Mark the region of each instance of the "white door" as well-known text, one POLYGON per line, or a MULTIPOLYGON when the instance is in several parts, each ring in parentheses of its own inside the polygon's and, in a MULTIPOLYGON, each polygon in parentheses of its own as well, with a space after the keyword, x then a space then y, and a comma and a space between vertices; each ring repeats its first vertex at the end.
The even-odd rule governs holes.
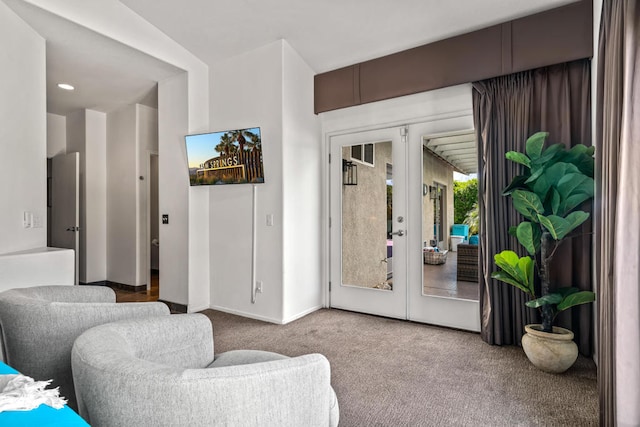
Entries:
POLYGON ((79 152, 55 156, 52 160, 51 173, 52 177, 51 188, 51 225, 51 246, 61 248, 73 249, 75 254, 75 284, 78 284, 79 276, 79 235, 80 231, 79 224, 79 152))
POLYGON ((406 227, 406 147, 404 126, 385 129, 332 136, 330 140, 331 160, 330 207, 331 269, 331 284, 330 303, 332 307, 397 318, 406 318, 407 294, 406 227))
MULTIPOLYGON (((429 211, 429 195, 423 190, 430 185, 425 180, 425 168, 434 167, 425 162, 424 135, 467 128, 473 124, 470 116, 465 116, 384 129, 330 136, 331 163, 330 168, 330 307, 475 331, 480 331, 478 300, 433 295, 425 290, 433 279, 424 277, 424 243, 434 227, 429 211), (356 185, 350 185, 349 179, 357 181, 356 185)), ((441 250, 447 250, 447 244, 442 245, 441 250)), ((447 229, 452 224, 444 224, 447 229)))
POLYGON ((446 162, 431 155, 425 148, 425 138, 430 135, 445 133, 472 128, 473 124, 471 117, 463 116, 442 120, 438 120, 410 125, 408 133, 408 164, 409 186, 408 197, 409 223, 408 228, 413 231, 407 236, 409 281, 407 316, 409 320, 473 331, 480 331, 480 320, 477 283, 458 281, 454 263, 457 259, 457 252, 448 252, 446 264, 436 265, 425 264, 424 249, 425 241, 429 247, 430 240, 436 240, 442 251, 450 249, 448 242, 449 231, 452 224, 446 220, 448 207, 453 207, 452 192, 448 185, 444 185, 445 178, 453 180, 450 168, 445 177, 446 162), (432 199, 433 191, 438 195, 432 199))

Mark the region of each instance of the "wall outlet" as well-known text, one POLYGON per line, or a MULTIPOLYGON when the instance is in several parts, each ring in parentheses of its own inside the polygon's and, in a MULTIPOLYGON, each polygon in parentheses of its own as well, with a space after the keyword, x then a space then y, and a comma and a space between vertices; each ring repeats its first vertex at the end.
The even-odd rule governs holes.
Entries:
POLYGON ((266 225, 269 226, 273 226, 274 224, 274 215, 272 214, 267 214, 266 219, 266 225))
POLYGON ((262 293, 263 291, 263 282, 261 281, 256 281, 256 293, 262 293))

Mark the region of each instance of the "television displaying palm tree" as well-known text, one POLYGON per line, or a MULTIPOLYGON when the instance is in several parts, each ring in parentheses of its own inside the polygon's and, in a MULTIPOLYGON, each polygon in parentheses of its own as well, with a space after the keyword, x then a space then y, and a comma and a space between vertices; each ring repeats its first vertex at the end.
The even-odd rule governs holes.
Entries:
POLYGON ((261 133, 259 127, 191 135, 185 136, 190 182, 191 186, 204 185, 232 184, 247 183, 264 183, 264 175, 262 153, 261 133))

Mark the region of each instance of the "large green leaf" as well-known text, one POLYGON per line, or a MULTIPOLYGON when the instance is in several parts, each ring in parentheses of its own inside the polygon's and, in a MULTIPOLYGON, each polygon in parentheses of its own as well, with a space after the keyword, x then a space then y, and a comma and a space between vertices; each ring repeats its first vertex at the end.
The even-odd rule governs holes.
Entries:
POLYGON ((537 132, 528 138, 526 142, 526 153, 532 160, 540 157, 545 141, 549 134, 548 132, 537 132))
POLYGON ((529 169, 531 165, 531 161, 525 154, 518 152, 514 151, 510 151, 505 154, 505 156, 507 159, 515 162, 525 166, 529 169))
POLYGON ((522 283, 518 280, 514 278, 504 271, 499 271, 497 272, 493 272, 491 275, 492 278, 499 280, 512 285, 522 290, 523 292, 528 293, 530 292, 526 284, 522 283))
POLYGON ((528 219, 538 223, 537 214, 544 214, 544 207, 538 195, 532 192, 521 190, 515 190, 511 195, 513 200, 514 208, 528 219))
POLYGON ((550 293, 539 298, 531 301, 526 302, 525 305, 532 308, 536 308, 540 307, 544 305, 555 305, 561 302, 563 299, 562 295, 555 293, 550 293))
POLYGON ((574 306, 582 304, 589 303, 595 301, 595 294, 590 291, 579 291, 568 295, 558 304, 557 309, 558 311, 562 311, 574 306))
POLYGON ((591 178, 579 172, 577 173, 569 173, 563 176, 558 182, 557 189, 561 197, 566 198, 573 194, 584 193, 593 196, 594 192, 594 180, 591 178))
POLYGON ((571 213, 565 218, 554 215, 545 216, 539 215, 538 217, 540 224, 546 228, 551 234, 555 240, 560 240, 562 239, 581 224, 589 217, 588 213, 581 211, 576 211, 571 213))
POLYGON ((547 198, 549 192, 552 187, 545 174, 541 174, 535 182, 533 186, 533 192, 537 194, 540 199, 544 202, 547 198))
POLYGON ((551 193, 551 212, 555 215, 559 214, 558 213, 561 202, 561 197, 557 190, 552 188, 551 193))
POLYGON ((513 179, 509 185, 503 190, 502 195, 507 196, 505 195, 510 195, 514 190, 519 189, 527 188, 525 183, 530 175, 526 174, 528 175, 519 175, 513 178, 513 179))
POLYGON ((544 173, 546 169, 544 165, 538 166, 532 165, 531 172, 531 174, 525 182, 526 184, 535 183, 536 180, 544 173))
POLYGON ((558 209, 558 215, 566 215, 567 212, 569 212, 576 207, 580 205, 587 200, 589 200, 592 196, 582 193, 578 193, 580 194, 576 194, 569 196, 566 200, 562 201, 558 209))
POLYGON ((570 173, 565 176, 558 182, 557 189, 561 197, 561 202, 558 210, 558 214, 563 215, 575 208, 585 201, 593 197, 595 189, 593 179, 579 172, 577 173, 570 173))
POLYGON ((569 223, 563 218, 555 215, 551 215, 547 216, 539 215, 538 218, 541 225, 547 229, 555 240, 560 240, 568 233, 569 229, 569 223))
POLYGON ((535 164, 546 164, 547 167, 551 166, 552 162, 552 159, 557 158, 558 160, 563 157, 562 153, 565 147, 564 144, 558 143, 559 144, 554 144, 545 149, 537 159, 535 160, 535 164))
POLYGON ((528 293, 533 294, 533 260, 528 256, 520 258, 514 251, 506 250, 498 254, 494 255, 494 259, 497 265, 502 271, 492 273, 492 277, 513 285, 528 293))
POLYGON ((517 267, 519 271, 522 275, 521 277, 525 280, 524 284, 525 284, 527 288, 529 293, 533 295, 535 294, 534 287, 534 264, 532 258, 526 256, 519 259, 517 267))
POLYGON ((510 226, 508 230, 509 235, 510 235, 517 238, 517 226, 510 226))
MULTIPOLYGON (((530 255, 536 255, 536 243, 534 239, 534 228, 531 222, 526 221, 521 223, 517 226, 516 233, 517 238, 520 244, 527 250, 530 255)), ((539 238, 538 243, 539 245, 539 238)))
POLYGON ((497 266, 508 273, 511 277, 518 278, 519 273, 518 272, 517 266, 519 259, 518 255, 514 251, 506 250, 494 255, 494 260, 497 266))
POLYGON ((562 161, 574 164, 581 172, 590 177, 594 177, 594 160, 593 156, 595 151, 595 147, 591 146, 588 147, 582 144, 578 144, 565 153, 562 161))
POLYGON ((560 180, 568 174, 573 173, 580 173, 579 169, 574 165, 570 163, 562 162, 558 162, 548 167, 545 171, 545 176, 550 186, 558 187, 557 186, 560 180))
POLYGON ((563 287, 559 288, 555 288, 550 291, 550 293, 556 293, 561 294, 563 298, 573 293, 575 293, 581 291, 577 288, 573 287, 563 287))
POLYGON ((565 217, 565 219, 569 225, 569 229, 567 232, 567 234, 575 229, 583 223, 589 218, 590 214, 586 212, 582 211, 574 211, 565 217))

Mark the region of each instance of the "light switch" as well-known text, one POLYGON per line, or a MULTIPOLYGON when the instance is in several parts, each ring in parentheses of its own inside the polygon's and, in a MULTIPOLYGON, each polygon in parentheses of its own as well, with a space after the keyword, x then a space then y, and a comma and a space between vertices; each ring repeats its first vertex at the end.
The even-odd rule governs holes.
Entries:
POLYGON ((162 224, 169 224, 169 215, 167 214, 163 214, 162 217, 162 224))
POLYGON ((273 214, 267 214, 266 219, 266 225, 269 226, 273 226, 274 224, 274 218, 273 214))
POLYGON ((31 212, 25 211, 23 213, 23 227, 26 228, 31 228, 33 223, 33 215, 31 212))

